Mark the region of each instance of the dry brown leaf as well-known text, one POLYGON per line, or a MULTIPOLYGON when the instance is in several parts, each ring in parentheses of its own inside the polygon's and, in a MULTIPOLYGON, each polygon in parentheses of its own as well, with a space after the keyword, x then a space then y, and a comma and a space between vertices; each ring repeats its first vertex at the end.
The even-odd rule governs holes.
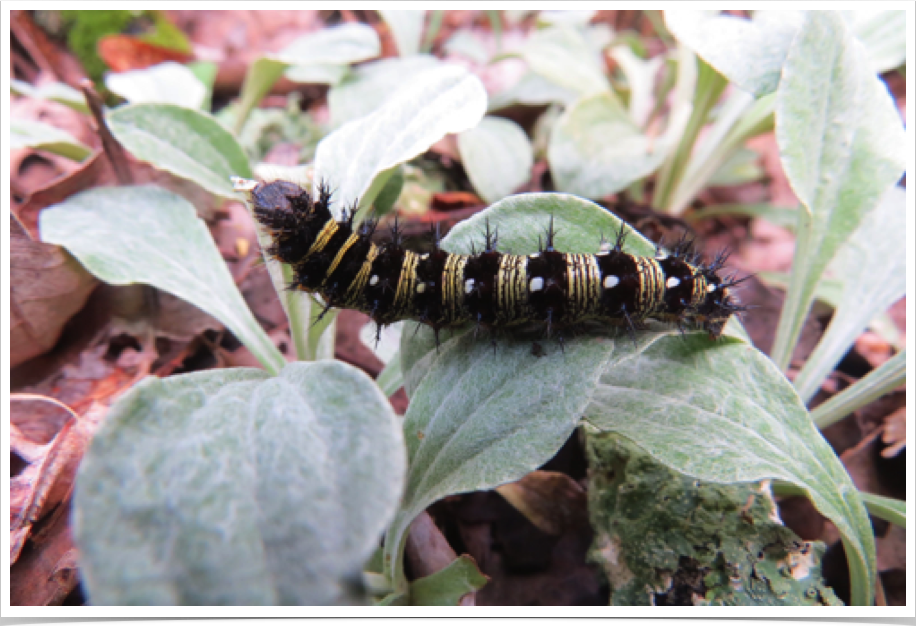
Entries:
POLYGON ((485 202, 475 194, 470 192, 456 191, 438 192, 432 194, 430 205, 430 210, 441 211, 453 211, 470 207, 479 208, 484 206, 485 202))
POLYGON ((40 543, 26 545, 18 561, 10 566, 10 605, 15 606, 49 606, 60 605, 75 588, 78 582, 77 555, 70 535, 68 515, 58 515, 42 530, 40 543))
POLYGON ((194 305, 171 294, 148 286, 136 285, 129 289, 120 289, 113 295, 114 317, 111 324, 111 335, 125 333, 137 338, 140 343, 145 345, 155 337, 163 337, 186 343, 207 330, 221 331, 225 328, 220 322, 194 305))
POLYGON ((288 320, 270 278, 266 265, 260 262, 260 247, 253 249, 254 255, 239 264, 239 288, 246 302, 257 319, 268 328, 274 329, 288 325, 288 320))
POLYGON ((491 581, 476 594, 476 605, 526 605, 531 606, 593 604, 602 601, 601 576, 595 566, 586 562, 586 555, 594 537, 589 525, 568 530, 560 536, 550 535, 535 526, 503 497, 492 491, 465 494, 455 503, 445 502, 441 508, 451 511, 466 550, 477 562, 480 569, 491 581))
POLYGON ((893 458, 902 450, 906 447, 906 407, 905 406, 896 410, 885 418, 885 424, 881 439, 888 447, 881 451, 881 455, 885 458, 893 458))
POLYGON ((10 216, 10 365, 14 366, 51 349, 57 341, 66 322, 81 308, 97 283, 96 279, 62 248, 33 241, 16 219, 10 216))
POLYGON ((906 534, 906 529, 891 523, 885 535, 876 539, 877 557, 877 567, 879 572, 895 569, 905 570, 907 565, 906 534))
POLYGON ((884 429, 878 428, 869 433, 854 447, 847 450, 841 454, 840 458, 857 488, 861 491, 877 494, 881 494, 882 490, 879 480, 878 473, 874 460, 877 456, 874 452, 873 447, 884 429))
MULTIPOLYGON (((72 172, 62 178, 58 178, 33 192, 23 204, 13 207, 13 212, 33 238, 38 239, 39 235, 37 227, 38 215, 42 209, 61 202, 70 196, 90 188, 117 185, 117 179, 105 154, 98 152, 82 163, 72 172)), ((193 182, 182 179, 128 157, 127 163, 135 185, 154 184, 179 194, 193 204, 203 219, 210 219, 219 200, 193 182)))
POLYGON ((192 59, 193 55, 173 49, 142 41, 129 35, 118 34, 120 35, 107 35, 99 40, 97 46, 99 55, 106 64, 115 72, 143 69, 168 61, 180 63, 186 63, 192 59))
POLYGON ((51 40, 48 36, 33 20, 30 11, 24 10, 15 10, 10 12, 10 28, 11 34, 21 47, 25 49, 32 61, 40 68, 42 73, 59 81, 67 83, 75 87, 81 79, 85 76, 85 72, 74 55, 65 50, 63 44, 51 40))
MULTIPOLYGON (((53 184, 57 180, 70 175, 82 167, 81 163, 62 156, 29 148, 18 148, 10 151, 10 176, 13 204, 13 213, 18 215, 19 204, 29 195, 40 189, 53 184)), ((98 138, 89 124, 89 117, 59 103, 28 97, 12 97, 11 102, 11 117, 19 119, 38 121, 55 127, 67 132, 85 145, 92 146, 98 145, 98 138)), ((37 239, 37 232, 26 224, 27 230, 37 239)))
POLYGON ((50 181, 31 192, 28 198, 20 205, 12 207, 13 212, 32 238, 39 239, 37 223, 40 210, 46 207, 61 202, 69 196, 89 188, 114 183, 114 177, 107 159, 102 153, 96 153, 64 176, 50 181))
POLYGON ((254 222, 248 210, 241 202, 229 202, 224 205, 216 216, 217 220, 211 229, 211 233, 223 257, 228 260, 240 261, 248 255, 258 258, 259 247, 254 222), (240 242, 244 242, 244 251, 240 249, 240 242))
POLYGON ((98 137, 90 125, 90 117, 84 113, 79 112, 70 107, 58 102, 25 96, 11 97, 10 114, 12 118, 42 122, 66 132, 82 143, 91 147, 99 145, 98 137))
POLYGON ((90 440, 107 408, 99 402, 83 417, 53 398, 29 394, 12 394, 11 401, 16 404, 41 401, 62 407, 72 415, 51 442, 45 445, 37 445, 25 438, 15 423, 11 423, 11 453, 19 457, 26 465, 19 473, 11 477, 10 487, 11 501, 11 536, 10 555, 11 563, 16 562, 36 523, 68 500, 72 491, 76 470, 90 440))
POLYGON ((266 52, 277 51, 300 36, 321 29, 324 25, 317 11, 289 10, 268 11, 182 10, 170 10, 164 12, 176 26, 189 37, 196 49, 200 47, 216 51, 224 57, 241 56, 246 63, 266 52))
MULTIPOLYGON (((427 512, 423 511, 411 524, 405 547, 405 556, 413 574, 414 579, 422 578, 433 574, 445 568, 456 559, 457 555, 427 512)), ((476 592, 470 592, 461 597, 458 606, 475 606, 476 592)))
POLYGON ((865 331, 856 338, 855 345, 855 349, 873 368, 877 368, 889 359, 893 354, 893 349, 884 338, 872 331, 865 331))
MULTIPOLYGON (((222 362, 224 367, 250 367, 263 368, 263 364, 252 354, 248 348, 243 345, 231 352, 217 346, 211 346, 215 356, 222 362)), ((279 327, 267 332, 272 343, 280 350, 287 362, 292 362, 296 360, 295 350, 287 327, 279 327)))
POLYGON ((565 532, 588 524, 587 495, 581 486, 569 476, 562 473, 539 470, 530 473, 518 481, 500 486, 495 490, 539 529, 551 535, 560 535, 565 532))
MULTIPOLYGON (((27 385, 14 387, 16 392, 24 392, 51 397, 67 405, 79 414, 83 414, 97 402, 108 404, 120 393, 131 386, 148 372, 150 362, 156 354, 144 353, 145 359, 140 359, 129 367, 121 367, 106 357, 110 347, 106 340, 91 348, 87 348, 55 365, 54 369, 43 378, 27 385)), ((29 403, 15 402, 10 404, 10 420, 21 432, 23 436, 34 443, 47 444, 55 437, 69 417, 50 403, 29 403)))

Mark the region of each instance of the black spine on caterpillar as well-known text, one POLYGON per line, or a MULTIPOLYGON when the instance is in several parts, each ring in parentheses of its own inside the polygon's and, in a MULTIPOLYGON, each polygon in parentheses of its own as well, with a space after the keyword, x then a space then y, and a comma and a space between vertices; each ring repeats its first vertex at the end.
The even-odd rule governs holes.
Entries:
POLYGON ((493 330, 531 323, 542 323, 548 334, 591 320, 629 328, 632 334, 644 319, 653 319, 676 323, 680 328, 700 327, 717 339, 730 316, 742 310, 728 290, 739 281, 719 277, 726 256, 720 253, 711 264, 703 265, 689 243, 682 239, 670 254, 659 249, 654 258, 624 253, 622 229, 613 246, 605 243, 597 254, 573 254, 556 251, 552 219, 541 251, 526 256, 505 254, 496 251, 498 233, 486 229, 484 251, 471 255, 449 254, 436 245, 432 253, 418 254, 403 248, 396 229, 390 242, 378 246, 370 240, 376 224, 372 221, 353 228, 354 209, 337 222, 330 213, 330 191, 322 185, 317 199, 293 182, 275 181, 248 185, 255 217, 272 238, 267 254, 293 267, 294 279, 291 288, 319 294, 329 307, 356 309, 370 315, 380 327, 406 318, 429 325, 435 330, 470 323, 493 330))

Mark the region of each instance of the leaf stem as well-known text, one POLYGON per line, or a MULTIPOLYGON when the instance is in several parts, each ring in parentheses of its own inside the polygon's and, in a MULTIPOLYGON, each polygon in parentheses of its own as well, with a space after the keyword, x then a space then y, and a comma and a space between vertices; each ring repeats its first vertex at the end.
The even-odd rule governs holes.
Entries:
POLYGON ((657 192, 653 201, 654 206, 663 212, 670 212, 674 192, 683 177, 695 144, 700 132, 707 121, 710 112, 728 84, 726 79, 699 57, 694 57, 697 63, 698 73, 696 90, 694 94, 692 111, 678 146, 663 166, 659 174, 657 192))
POLYGON ((812 419, 819 428, 823 429, 839 421, 856 410, 905 383, 906 379, 906 350, 903 350, 848 388, 834 396, 811 411, 812 419))
POLYGON ((736 92, 729 99, 723 109, 721 117, 687 166, 686 171, 671 195, 670 212, 675 215, 681 215, 700 190, 704 188, 723 163, 750 138, 772 130, 774 126, 773 112, 775 104, 775 95, 767 96, 755 102, 744 92, 736 92), (743 117, 735 119, 749 107, 750 109, 743 117))
POLYGON ((798 222, 796 228, 796 247, 793 262, 793 267, 785 300, 781 313, 771 354, 771 358, 780 370, 785 372, 789 365, 794 348, 800 335, 803 323, 813 302, 814 286, 808 284, 811 280, 809 269, 811 264, 809 252, 813 233, 813 217, 810 209, 802 203, 798 211, 798 222))

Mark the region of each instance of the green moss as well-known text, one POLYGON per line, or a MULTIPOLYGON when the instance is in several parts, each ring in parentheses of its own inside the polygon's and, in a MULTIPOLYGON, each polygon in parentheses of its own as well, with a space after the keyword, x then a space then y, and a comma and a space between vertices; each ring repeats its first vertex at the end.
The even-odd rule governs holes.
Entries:
POLYGON ((67 46, 75 54, 82 64, 88 76, 94 81, 98 81, 108 68, 98 54, 98 41, 105 36, 129 32, 146 42, 185 52, 190 52, 190 45, 186 36, 161 14, 153 11, 107 10, 74 10, 60 12, 61 27, 66 33, 67 46))
POLYGON ((188 53, 192 51, 190 43, 186 35, 166 18, 161 12, 156 11, 144 12, 144 15, 152 21, 152 27, 143 34, 139 38, 145 42, 181 52, 188 53))
POLYGON ((125 10, 72 10, 74 11, 60 11, 62 24, 67 33, 66 37, 68 48, 75 54, 82 64, 88 76, 95 81, 99 80, 107 68, 98 54, 97 47, 98 41, 104 36, 123 32, 137 16, 137 12, 125 10))
POLYGON ((828 605, 841 604, 830 588, 823 584, 820 568, 823 544, 804 542, 778 521, 770 492, 759 483, 728 485, 704 483, 666 468, 623 438, 607 434, 588 434, 587 445, 590 466, 589 503, 591 520, 596 536, 589 558, 602 566, 611 584, 611 605, 828 605))

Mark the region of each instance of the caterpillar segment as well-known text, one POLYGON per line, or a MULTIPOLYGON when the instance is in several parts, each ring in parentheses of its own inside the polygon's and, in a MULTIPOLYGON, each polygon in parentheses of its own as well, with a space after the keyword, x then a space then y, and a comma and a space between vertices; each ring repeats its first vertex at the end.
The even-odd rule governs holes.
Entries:
POLYGON ((397 229, 389 243, 372 243, 375 222, 353 227, 352 214, 336 221, 330 211, 330 192, 322 185, 316 198, 300 187, 285 180, 260 183, 236 179, 237 188, 248 193, 255 217, 271 240, 267 254, 293 267, 294 277, 291 288, 320 294, 329 307, 352 308, 368 314, 381 326, 405 319, 420 321, 436 330, 471 323, 484 328, 499 329, 541 323, 548 335, 592 320, 611 325, 627 327, 633 334, 647 318, 676 323, 679 327, 702 327, 715 339, 730 316, 742 310, 728 289, 740 281, 724 280, 718 275, 726 256, 720 254, 710 265, 703 265, 689 242, 682 240, 670 254, 659 250, 653 258, 623 252, 624 234, 621 229, 613 246, 603 240, 598 254, 567 254, 554 249, 555 232, 552 218, 541 250, 529 255, 502 254, 496 250, 498 234, 487 226, 483 252, 471 255, 449 254, 436 245, 431 253, 419 254, 403 248, 397 229))
POLYGON ((528 307, 528 296, 531 286, 527 272, 527 257, 506 254, 501 256, 499 269, 496 281, 495 323, 500 326, 510 326, 527 322, 530 318, 530 313, 528 307))
POLYGON ((437 321, 445 326, 459 324, 467 318, 464 303, 466 292, 466 286, 464 278, 464 270, 468 259, 466 255, 448 254, 446 263, 443 269, 441 281, 442 288, 441 299, 442 315, 437 321))

